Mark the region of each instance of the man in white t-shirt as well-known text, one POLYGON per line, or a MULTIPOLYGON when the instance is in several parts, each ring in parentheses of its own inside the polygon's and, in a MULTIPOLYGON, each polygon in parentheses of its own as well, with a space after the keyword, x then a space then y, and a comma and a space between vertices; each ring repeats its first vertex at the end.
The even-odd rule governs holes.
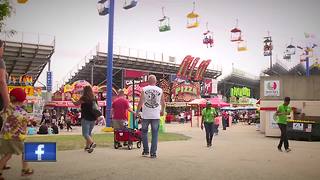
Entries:
POLYGON ((158 135, 160 116, 162 116, 164 112, 165 106, 165 102, 162 89, 156 86, 157 80, 155 76, 151 74, 148 78, 149 85, 143 88, 143 91, 142 91, 140 100, 137 108, 137 112, 139 112, 142 107, 142 132, 143 150, 142 155, 144 156, 148 156, 149 154, 148 137, 148 127, 150 123, 151 125, 152 137, 150 153, 150 157, 152 158, 156 158, 157 145, 158 141, 158 135))

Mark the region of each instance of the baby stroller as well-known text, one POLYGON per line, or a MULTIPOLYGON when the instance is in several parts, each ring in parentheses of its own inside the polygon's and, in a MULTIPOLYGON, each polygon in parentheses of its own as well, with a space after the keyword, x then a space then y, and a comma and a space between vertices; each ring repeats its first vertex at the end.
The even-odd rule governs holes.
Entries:
POLYGON ((117 149, 120 147, 120 142, 127 142, 127 146, 130 151, 133 147, 133 142, 137 142, 137 148, 140 148, 141 146, 142 138, 141 134, 141 130, 139 129, 133 129, 125 127, 125 128, 120 129, 118 130, 114 130, 114 148, 117 149))

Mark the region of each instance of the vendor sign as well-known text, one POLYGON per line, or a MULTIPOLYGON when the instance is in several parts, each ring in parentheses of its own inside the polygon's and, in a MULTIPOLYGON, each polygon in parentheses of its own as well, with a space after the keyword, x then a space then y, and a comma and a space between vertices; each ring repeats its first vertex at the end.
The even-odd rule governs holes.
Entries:
POLYGON ((82 89, 86 86, 91 86, 90 83, 84 80, 77 80, 79 81, 75 81, 72 85, 74 89, 73 88, 73 92, 80 92, 84 90, 82 89))
POLYGON ((14 89, 15 88, 20 88, 24 89, 25 93, 26 91, 27 96, 33 96, 34 94, 34 87, 32 86, 8 86, 8 90, 10 94, 10 91, 14 89))
POLYGON ((279 128, 277 123, 276 120, 276 114, 275 116, 276 111, 269 111, 269 127, 272 129, 278 129, 279 128))
POLYGON ((33 78, 32 76, 24 75, 22 76, 9 76, 8 81, 8 85, 29 86, 33 84, 33 78))
POLYGON ((195 99, 200 97, 200 85, 198 82, 194 83, 182 83, 182 84, 175 82, 173 85, 172 90, 173 100, 182 102, 180 101, 188 102, 195 99))
POLYGON ((278 80, 275 80, 271 81, 264 81, 264 96, 280 96, 280 82, 278 80))
POLYGON ((249 88, 245 87, 234 87, 230 89, 230 96, 239 97, 250 97, 251 95, 251 90, 249 88))
POLYGON ((64 87, 64 93, 71 92, 74 90, 74 86, 69 84, 66 84, 64 87))

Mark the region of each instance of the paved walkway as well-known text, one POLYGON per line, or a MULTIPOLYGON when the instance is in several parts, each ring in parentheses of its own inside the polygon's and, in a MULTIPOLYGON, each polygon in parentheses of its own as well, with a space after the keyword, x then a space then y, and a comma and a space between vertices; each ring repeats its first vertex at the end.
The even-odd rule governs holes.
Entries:
MULTIPOLYGON (((255 130, 255 126, 237 125, 230 128, 225 131, 220 130, 220 134, 214 139, 214 144, 213 148, 207 148, 204 139, 204 132, 197 128, 191 128, 187 125, 167 125, 167 131, 182 133, 192 137, 190 141, 174 142, 163 142, 159 144, 157 159, 144 158, 140 156, 141 152, 139 149, 127 150, 123 149, 117 150, 110 148, 97 148, 91 155, 81 150, 69 151, 60 151, 57 156, 58 160, 56 163, 31 163, 36 172, 30 179, 37 180, 44 180, 42 179, 55 180, 65 179, 76 180, 80 179, 87 180, 120 180, 124 179, 163 180, 200 180, 204 179, 231 180, 282 180, 286 179, 291 180, 320 180, 320 174, 319 168, 320 162, 320 142, 289 141, 293 150, 291 153, 278 152, 276 148, 278 138, 267 138, 255 130)), ((19 177, 20 167, 20 160, 16 155, 9 164, 14 168, 4 173, 5 177, 10 180, 25 179, 19 177)))

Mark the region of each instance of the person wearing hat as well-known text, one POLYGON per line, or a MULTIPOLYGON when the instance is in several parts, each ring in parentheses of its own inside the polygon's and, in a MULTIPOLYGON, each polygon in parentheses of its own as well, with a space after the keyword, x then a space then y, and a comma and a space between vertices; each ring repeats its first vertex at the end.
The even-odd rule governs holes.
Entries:
MULTIPOLYGON (((20 88, 14 88, 10 93, 10 101, 9 105, 6 110, 6 111, 1 114, 6 121, 4 122, 3 127, 0 133, 0 154, 4 155, 0 161, 0 180, 5 180, 2 176, 2 170, 5 165, 11 158, 13 154, 19 155, 23 153, 23 143, 25 139, 27 132, 27 128, 28 120, 26 117, 27 113, 22 107, 26 98, 26 94, 24 90, 20 88)), ((32 175, 34 171, 28 167, 28 163, 22 159, 22 170, 21 175, 24 176, 32 175)))
POLYGON ((214 120, 217 115, 215 108, 212 108, 212 105, 210 101, 207 101, 206 106, 207 107, 203 109, 202 112, 201 128, 203 131, 203 127, 205 127, 206 135, 207 147, 211 147, 212 145, 212 141, 214 130, 213 132, 214 126, 214 120))

